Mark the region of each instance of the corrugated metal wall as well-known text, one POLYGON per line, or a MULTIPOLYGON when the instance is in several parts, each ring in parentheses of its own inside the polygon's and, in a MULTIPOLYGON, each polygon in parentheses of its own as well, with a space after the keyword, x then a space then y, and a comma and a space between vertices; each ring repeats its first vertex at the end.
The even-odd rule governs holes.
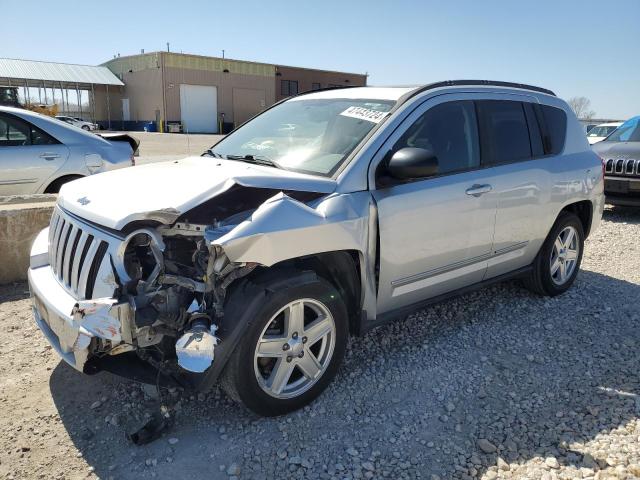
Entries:
POLYGON ((250 62, 192 55, 168 53, 162 53, 165 60, 165 67, 206 71, 214 71, 221 72, 226 69, 231 73, 247 75, 266 76, 275 76, 275 65, 250 62))
POLYGON ((102 64, 105 66, 115 74, 118 76, 129 71, 136 72, 160 67, 160 52, 154 52, 152 53, 116 58, 102 64))

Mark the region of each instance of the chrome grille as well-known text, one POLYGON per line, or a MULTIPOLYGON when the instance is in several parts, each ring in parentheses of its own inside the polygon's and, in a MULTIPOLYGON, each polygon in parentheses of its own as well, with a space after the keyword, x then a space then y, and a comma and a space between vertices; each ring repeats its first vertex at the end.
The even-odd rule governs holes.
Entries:
POLYGON ((100 265, 108 248, 108 243, 89 232, 90 228, 57 207, 54 211, 50 225, 49 236, 49 260, 51 267, 59 282, 77 299, 84 299, 91 298, 96 275, 100 265))
POLYGON ((618 176, 632 176, 636 177, 640 176, 640 159, 608 159, 605 163, 605 173, 608 174, 618 176))

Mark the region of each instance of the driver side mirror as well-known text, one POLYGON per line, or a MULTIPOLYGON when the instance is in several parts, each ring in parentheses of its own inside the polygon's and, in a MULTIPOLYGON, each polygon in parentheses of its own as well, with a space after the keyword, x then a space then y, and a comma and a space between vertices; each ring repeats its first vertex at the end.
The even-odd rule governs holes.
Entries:
POLYGON ((401 180, 407 180, 427 177, 435 175, 438 171, 438 162, 437 158, 432 150, 422 148, 406 147, 395 152, 389 161, 387 171, 391 177, 401 180))

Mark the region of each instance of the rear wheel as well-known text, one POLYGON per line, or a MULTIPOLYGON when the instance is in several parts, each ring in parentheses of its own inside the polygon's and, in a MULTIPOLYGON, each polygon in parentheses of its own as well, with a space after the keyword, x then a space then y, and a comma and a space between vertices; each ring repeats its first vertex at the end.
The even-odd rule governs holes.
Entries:
POLYGON ((348 323, 346 309, 338 292, 331 284, 316 276, 313 281, 300 285, 290 284, 271 289, 269 284, 264 285, 265 297, 257 317, 249 326, 244 336, 230 358, 223 375, 222 386, 229 395, 260 415, 269 416, 284 414, 300 408, 314 400, 326 387, 335 375, 344 355, 348 333, 348 323))
POLYGON ((81 128, 86 131, 89 131, 90 129, 91 128, 87 125, 82 125, 81 128))
POLYGON ((534 269, 530 277, 525 280, 525 286, 532 291, 541 295, 556 296, 568 290, 574 282, 580 267, 584 244, 584 233, 581 221, 575 214, 563 211, 556 221, 535 260, 533 265, 534 269))

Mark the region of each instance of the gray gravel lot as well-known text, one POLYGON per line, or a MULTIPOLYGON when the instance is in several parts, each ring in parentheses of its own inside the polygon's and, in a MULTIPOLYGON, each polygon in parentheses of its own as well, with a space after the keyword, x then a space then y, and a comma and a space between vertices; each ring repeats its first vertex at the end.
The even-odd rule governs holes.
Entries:
POLYGON ((521 478, 525 479, 640 478, 640 247, 640 210, 607 210, 601 228, 588 240, 582 270, 572 291, 551 300, 531 295, 516 282, 497 285, 424 310, 351 342, 343 368, 327 391, 313 405, 286 417, 266 419, 252 415, 217 391, 191 398, 176 391, 169 394, 180 403, 175 428, 150 446, 134 447, 125 440, 125 432, 140 424, 154 405, 145 388, 105 373, 90 377, 80 375, 58 360, 32 322, 24 283, 0 288, 0 477, 6 478, 337 478, 521 478))

